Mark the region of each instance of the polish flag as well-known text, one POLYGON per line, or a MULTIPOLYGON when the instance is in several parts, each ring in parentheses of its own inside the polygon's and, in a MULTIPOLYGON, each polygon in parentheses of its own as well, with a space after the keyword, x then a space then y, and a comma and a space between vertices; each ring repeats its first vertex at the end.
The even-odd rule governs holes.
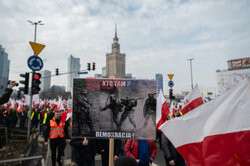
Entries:
POLYGON ((50 106, 53 107, 58 107, 58 103, 55 98, 54 100, 50 101, 50 106))
POLYGON ((72 109, 70 109, 62 113, 61 117, 61 121, 64 122, 66 121, 71 117, 72 113, 72 109))
POLYGON ((203 104, 204 104, 204 102, 202 98, 202 96, 199 89, 197 83, 196 85, 192 91, 184 98, 184 106, 182 110, 182 113, 183 115, 196 108, 203 104))
POLYGON ((174 102, 172 102, 170 108, 170 116, 173 117, 174 117, 175 110, 177 109, 174 104, 174 102))
POLYGON ((18 112, 21 112, 23 107, 23 104, 19 104, 19 105, 17 109, 18 112))
POLYGON ((15 102, 16 104, 15 100, 11 99, 10 100, 10 107, 14 109, 15 109, 15 102))
POLYGON ((181 154, 186 161, 187 165, 196 166, 220 166, 224 165, 231 166, 250 166, 250 79, 249 79, 242 82, 217 98, 197 108, 186 115, 164 123, 160 128, 181 154))
POLYGON ((165 97, 163 95, 162 91, 160 90, 157 100, 156 115, 156 125, 157 129, 161 132, 159 129, 159 128, 167 119, 168 114, 170 114, 170 113, 165 97))
POLYGON ((40 99, 40 103, 39 107, 41 108, 45 103, 44 101, 40 99))
POLYGON ((57 111, 63 110, 64 111, 65 110, 62 99, 60 97, 58 103, 57 107, 57 111))
POLYGON ((25 94, 24 96, 25 102, 24 100, 24 105, 28 105, 29 107, 30 103, 30 95, 25 94))
POLYGON ((32 96, 33 98, 33 105, 37 105, 41 103, 40 102, 39 94, 36 94, 32 96))

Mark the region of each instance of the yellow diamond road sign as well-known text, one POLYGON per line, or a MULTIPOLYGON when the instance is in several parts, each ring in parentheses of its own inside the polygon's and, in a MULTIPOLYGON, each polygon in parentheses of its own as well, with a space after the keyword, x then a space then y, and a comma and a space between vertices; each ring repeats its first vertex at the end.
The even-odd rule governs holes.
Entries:
POLYGON ((29 42, 33 50, 35 55, 38 56, 40 53, 45 47, 45 45, 37 43, 31 42, 29 42))
POLYGON ((169 79, 172 80, 172 79, 174 75, 175 74, 168 74, 169 79))

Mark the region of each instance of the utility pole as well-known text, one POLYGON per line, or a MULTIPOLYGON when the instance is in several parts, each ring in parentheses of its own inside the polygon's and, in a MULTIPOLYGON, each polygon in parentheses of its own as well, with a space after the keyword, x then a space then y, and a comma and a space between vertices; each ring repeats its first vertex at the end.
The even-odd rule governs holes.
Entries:
MULTIPOLYGON (((29 142, 30 135, 31 131, 31 123, 32 107, 32 101, 33 97, 32 90, 32 83, 33 77, 35 72, 34 71, 32 72, 31 83, 30 98, 29 113, 28 125, 28 129, 27 142, 29 142)), ((35 25, 34 41, 35 44, 36 42, 36 37, 37 25, 45 25, 41 23, 43 21, 33 22, 29 20, 27 21, 30 23, 32 24, 30 25, 35 25)))
POLYGON ((191 58, 186 60, 190 61, 190 65, 191 75, 191 89, 193 89, 193 79, 192 66, 192 60, 194 60, 194 58, 191 58))

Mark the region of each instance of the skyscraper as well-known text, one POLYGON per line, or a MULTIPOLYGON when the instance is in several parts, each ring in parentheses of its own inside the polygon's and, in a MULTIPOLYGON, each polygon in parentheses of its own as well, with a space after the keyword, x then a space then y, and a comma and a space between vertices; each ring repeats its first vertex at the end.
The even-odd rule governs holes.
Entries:
POLYGON ((157 88, 158 94, 161 89, 163 93, 163 75, 159 73, 155 75, 155 76, 157 83, 157 88))
POLYGON ((106 71, 106 67, 102 67, 102 77, 105 78, 107 77, 106 71))
POLYGON ((72 91, 73 89, 73 78, 75 78, 79 77, 78 72, 80 72, 81 65, 80 64, 80 58, 76 58, 71 55, 70 56, 68 59, 68 73, 69 71, 68 78, 68 91, 72 91))
POLYGON ((107 77, 112 78, 124 78, 125 76, 125 54, 121 54, 120 51, 120 44, 118 42, 117 32, 117 28, 115 26, 115 37, 113 38, 112 51, 111 53, 107 53, 106 56, 106 71, 107 77))
POLYGON ((41 80, 41 84, 40 85, 41 91, 49 89, 51 85, 51 71, 47 70, 44 70, 40 72, 42 76, 41 80))
POLYGON ((9 69, 10 61, 8 59, 8 55, 5 51, 5 50, 2 46, 1 44, 0 46, 0 94, 2 94, 7 86, 8 81, 9 77, 9 69))

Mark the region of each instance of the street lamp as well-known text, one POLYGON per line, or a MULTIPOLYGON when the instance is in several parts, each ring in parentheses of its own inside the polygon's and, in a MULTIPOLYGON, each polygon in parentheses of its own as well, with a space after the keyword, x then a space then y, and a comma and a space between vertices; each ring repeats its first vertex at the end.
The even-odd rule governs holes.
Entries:
POLYGON ((191 87, 193 90, 193 80, 192 67, 192 60, 194 60, 194 58, 191 58, 186 60, 190 61, 190 65, 191 75, 191 87))
POLYGON ((36 44, 36 33, 37 25, 43 25, 45 24, 41 23, 43 21, 33 22, 29 20, 27 21, 30 23, 32 24, 30 25, 35 25, 35 30, 34 41, 36 44))

